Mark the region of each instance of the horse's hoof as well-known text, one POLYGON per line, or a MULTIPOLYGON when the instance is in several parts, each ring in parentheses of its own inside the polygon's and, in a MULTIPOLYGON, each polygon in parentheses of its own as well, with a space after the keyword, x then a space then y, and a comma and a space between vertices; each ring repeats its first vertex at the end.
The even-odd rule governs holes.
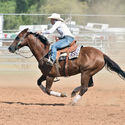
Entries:
POLYGON ((61 97, 67 97, 66 93, 61 93, 61 97))
POLYGON ((71 94, 71 98, 72 97, 76 96, 76 92, 73 91, 71 94))

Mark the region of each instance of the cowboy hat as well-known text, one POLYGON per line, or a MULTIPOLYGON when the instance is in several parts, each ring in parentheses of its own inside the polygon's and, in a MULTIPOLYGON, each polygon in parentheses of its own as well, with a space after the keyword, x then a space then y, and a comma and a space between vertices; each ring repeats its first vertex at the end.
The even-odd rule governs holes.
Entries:
POLYGON ((47 18, 52 19, 56 19, 61 21, 65 21, 60 17, 60 14, 54 13, 52 15, 47 18))

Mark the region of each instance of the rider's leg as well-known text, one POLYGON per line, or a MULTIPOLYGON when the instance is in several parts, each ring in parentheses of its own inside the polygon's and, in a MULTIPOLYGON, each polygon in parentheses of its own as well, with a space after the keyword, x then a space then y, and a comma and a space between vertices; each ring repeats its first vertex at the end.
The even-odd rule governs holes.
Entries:
POLYGON ((51 50, 51 57, 50 57, 54 62, 56 59, 57 48, 58 49, 60 49, 66 47, 70 45, 74 39, 74 38, 67 36, 65 36, 65 37, 52 45, 51 50))

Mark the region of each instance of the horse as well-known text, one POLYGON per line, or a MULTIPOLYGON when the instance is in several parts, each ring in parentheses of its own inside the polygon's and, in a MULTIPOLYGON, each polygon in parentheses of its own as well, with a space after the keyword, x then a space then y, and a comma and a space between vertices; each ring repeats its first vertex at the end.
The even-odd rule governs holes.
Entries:
MULTIPOLYGON (((44 59, 44 58, 50 51, 50 44, 48 40, 45 36, 37 34, 37 33, 28 32, 28 28, 20 32, 12 43, 8 48, 9 52, 14 53, 21 48, 25 46, 28 46, 34 56, 38 62, 38 66, 41 71, 42 75, 40 77, 37 81, 37 84, 43 92, 49 95, 55 96, 58 97, 66 97, 68 96, 64 93, 56 92, 52 90, 51 89, 53 83, 55 78, 58 77, 66 77, 65 72, 66 59, 58 62, 60 66, 59 68, 56 64, 56 63, 51 66, 47 65, 47 64, 44 59), (46 87, 42 84, 43 80, 44 82, 46 79, 46 87)), ((119 65, 115 62, 109 57, 105 54, 99 50, 93 47, 82 47, 81 46, 79 55, 77 58, 69 60, 68 58, 68 66, 67 70, 68 72, 68 76, 72 76, 81 73, 81 85, 77 87, 73 90, 71 94, 72 100, 70 103, 71 105, 75 105, 81 98, 88 89, 88 87, 91 87, 93 82, 93 81, 92 77, 98 72, 104 68, 102 67, 107 67, 108 70, 116 72, 124 81, 125 79, 125 71, 122 70, 119 65)))

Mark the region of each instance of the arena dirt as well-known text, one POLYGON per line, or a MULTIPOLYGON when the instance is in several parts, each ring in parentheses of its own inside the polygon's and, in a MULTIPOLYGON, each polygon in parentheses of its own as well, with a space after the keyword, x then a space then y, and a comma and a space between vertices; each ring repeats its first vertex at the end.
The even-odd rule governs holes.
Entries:
POLYGON ((83 97, 78 103, 77 105, 73 106, 67 105, 71 100, 70 94, 74 88, 80 85, 80 75, 75 76, 66 78, 60 78, 60 82, 54 83, 52 89, 56 91, 63 92, 67 93, 68 97, 66 98, 61 98, 57 97, 49 96, 43 93, 39 88, 36 83, 37 79, 40 75, 40 72, 21 72, 23 73, 17 72, 2 72, 0 76, 0 125, 38 125, 124 125, 125 117, 125 82, 116 75, 109 72, 104 69, 100 72, 94 77, 94 82, 95 86, 89 89, 83 97))

